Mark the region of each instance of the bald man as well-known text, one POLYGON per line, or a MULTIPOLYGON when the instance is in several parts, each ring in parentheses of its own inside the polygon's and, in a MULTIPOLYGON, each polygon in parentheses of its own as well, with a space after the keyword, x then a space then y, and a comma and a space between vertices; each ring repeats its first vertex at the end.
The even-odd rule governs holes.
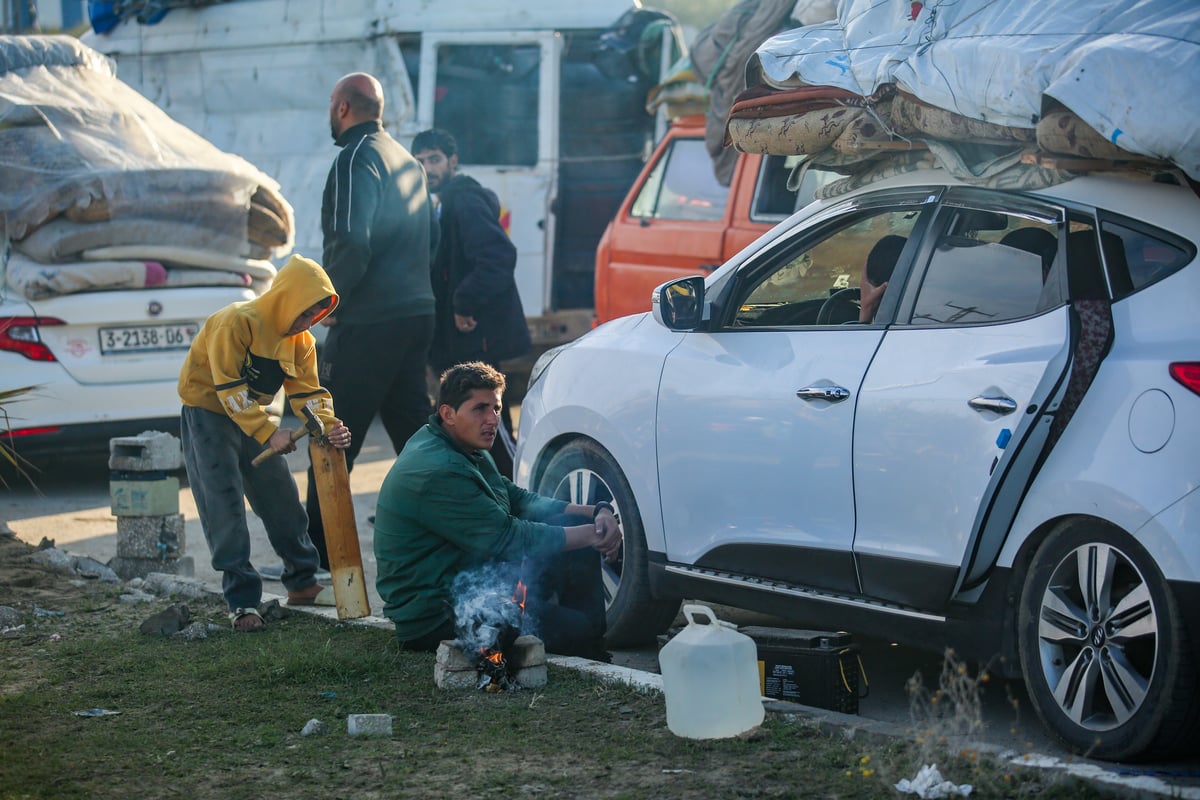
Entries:
MULTIPOLYGON (((365 433, 378 413, 397 454, 432 413, 427 389, 425 368, 434 327, 434 298, 430 277, 430 262, 438 231, 422 168, 412 155, 383 129, 384 91, 378 79, 364 72, 343 76, 332 89, 329 111, 330 132, 340 151, 327 177, 322 203, 323 265, 340 299, 338 310, 324 323, 329 331, 320 355, 319 374, 347 428, 365 433)), ((319 503, 310 465, 307 498, 309 532, 326 571, 329 567, 319 503)), ((351 468, 366 436, 358 435, 346 454, 351 468)))

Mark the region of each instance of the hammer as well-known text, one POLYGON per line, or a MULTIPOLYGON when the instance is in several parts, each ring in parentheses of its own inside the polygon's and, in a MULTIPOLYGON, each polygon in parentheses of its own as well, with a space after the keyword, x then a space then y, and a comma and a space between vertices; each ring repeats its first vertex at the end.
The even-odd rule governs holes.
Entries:
MULTIPOLYGON (((305 420, 304 426, 297 428, 290 433, 290 440, 294 443, 306 435, 311 434, 315 437, 320 437, 324 435, 324 426, 320 419, 305 405, 302 409, 305 420)), ((253 466, 258 466, 277 453, 269 446, 251 461, 253 466)))

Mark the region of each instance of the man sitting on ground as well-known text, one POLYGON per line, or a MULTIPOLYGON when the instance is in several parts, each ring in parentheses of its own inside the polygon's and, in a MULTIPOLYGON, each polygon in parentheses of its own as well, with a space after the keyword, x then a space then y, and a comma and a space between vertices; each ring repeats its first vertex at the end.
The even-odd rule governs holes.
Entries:
POLYGON ((407 443, 382 484, 377 502, 374 547, 378 567, 377 588, 403 648, 433 652, 441 641, 456 638, 451 584, 459 573, 492 562, 522 563, 529 595, 526 613, 540 620, 538 632, 549 652, 604 659, 605 607, 598 552, 614 559, 622 537, 611 504, 577 505, 524 490, 499 473, 489 451, 497 434, 506 379, 495 368, 478 361, 453 366, 441 376, 436 414, 407 443))

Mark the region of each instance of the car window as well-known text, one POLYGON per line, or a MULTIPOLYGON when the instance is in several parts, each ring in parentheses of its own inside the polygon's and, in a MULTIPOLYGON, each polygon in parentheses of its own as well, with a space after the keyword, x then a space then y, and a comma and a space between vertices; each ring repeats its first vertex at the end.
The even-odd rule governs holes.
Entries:
POLYGON ((720 221, 724 216, 729 189, 718 182, 713 171, 712 162, 702 139, 675 139, 655 166, 632 204, 630 214, 636 218, 646 218, 699 221, 720 221))
POLYGON ((1195 249, 1190 244, 1168 234, 1131 221, 1127 225, 1107 220, 1101 224, 1104 254, 1114 288, 1114 294, 1119 298, 1137 291, 1179 270, 1195 258, 1195 249))
MULTIPOLYGON (((762 265, 749 273, 750 278, 738 294, 739 298, 730 323, 732 327, 764 327, 833 324, 859 321, 859 294, 864 268, 880 243, 903 246, 919 216, 919 209, 908 208, 903 210, 887 209, 854 214, 814 243, 810 239, 800 244, 784 243, 762 265)), ((893 248, 891 263, 883 265, 890 271, 900 250, 893 248)))
POLYGON ((912 320, 913 324, 936 324, 945 325, 986 323, 1026 317, 1061 304, 1063 297, 1057 282, 1048 281, 1058 250, 1058 234, 1056 225, 1033 221, 1023 215, 956 207, 936 242, 916 298, 912 320))

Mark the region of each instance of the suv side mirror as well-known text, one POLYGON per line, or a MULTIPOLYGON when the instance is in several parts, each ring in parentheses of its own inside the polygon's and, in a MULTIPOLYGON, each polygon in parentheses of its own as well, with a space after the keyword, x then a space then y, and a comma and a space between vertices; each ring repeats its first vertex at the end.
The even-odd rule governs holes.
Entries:
POLYGON ((703 277, 694 276, 674 280, 657 287, 652 294, 651 302, 653 317, 661 324, 670 330, 681 331, 694 330, 699 326, 703 318, 705 283, 703 277))

